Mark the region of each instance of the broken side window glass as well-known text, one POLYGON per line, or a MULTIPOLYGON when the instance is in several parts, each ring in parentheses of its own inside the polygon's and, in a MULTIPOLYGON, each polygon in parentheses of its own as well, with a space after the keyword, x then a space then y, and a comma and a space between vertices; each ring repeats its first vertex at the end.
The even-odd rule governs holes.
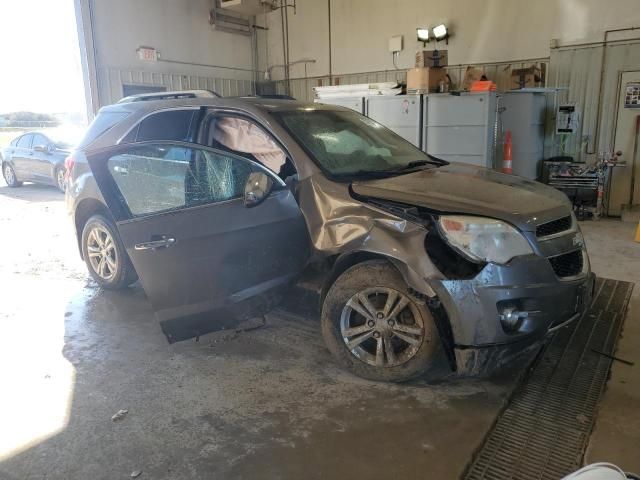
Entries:
POLYGON ((108 169, 132 215, 137 216, 179 209, 198 205, 218 203, 242 197, 249 174, 260 169, 249 161, 221 152, 215 152, 169 144, 134 146, 126 152, 112 157, 107 161, 108 169))

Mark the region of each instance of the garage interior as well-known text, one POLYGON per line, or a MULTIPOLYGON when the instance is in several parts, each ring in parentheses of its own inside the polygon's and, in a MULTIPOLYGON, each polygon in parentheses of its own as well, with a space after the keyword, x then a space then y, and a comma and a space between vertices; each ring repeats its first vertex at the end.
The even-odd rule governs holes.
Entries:
POLYGON ((334 361, 321 338, 318 305, 320 287, 312 275, 303 277, 265 317, 222 326, 181 341, 169 343, 139 283, 121 293, 102 289, 90 279, 78 251, 63 195, 51 187, 31 184, 12 190, 0 182, 0 242, 5 252, 0 261, 3 338, 0 352, 4 418, 0 425, 0 479, 148 478, 153 479, 435 478, 487 479, 562 478, 585 465, 607 461, 627 472, 640 473, 640 155, 640 11, 637 0, 449 1, 431 0, 74 0, 88 116, 92 120, 100 108, 132 95, 160 92, 210 90, 224 97, 262 96, 345 106, 379 122, 432 156, 519 175, 558 188, 572 200, 597 279, 593 304, 580 321, 549 336, 542 348, 533 349, 484 376, 461 376, 451 371, 444 356, 425 377, 399 384, 366 381, 347 372, 334 361))

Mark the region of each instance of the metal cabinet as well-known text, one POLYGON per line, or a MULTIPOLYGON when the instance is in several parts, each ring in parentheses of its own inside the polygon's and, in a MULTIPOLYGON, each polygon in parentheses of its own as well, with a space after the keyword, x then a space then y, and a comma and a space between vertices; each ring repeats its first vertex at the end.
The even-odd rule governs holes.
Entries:
POLYGON ((320 103, 324 104, 340 106, 348 108, 353 110, 361 114, 365 114, 365 98, 362 96, 342 96, 338 97, 319 99, 315 99, 315 103, 320 103))
POLYGON ((532 180, 537 179, 539 175, 540 163, 544 158, 544 133, 546 101, 547 97, 544 92, 516 91, 502 93, 500 100, 502 129, 504 132, 511 131, 512 141, 513 173, 532 180))
POLYGON ((423 139, 423 109, 428 97, 417 94, 412 95, 392 96, 374 96, 366 98, 366 115, 370 118, 385 126, 417 147, 422 149, 423 139))
POLYGON ((422 149, 432 155, 445 160, 465 163, 494 169, 494 139, 496 132, 496 92, 482 92, 480 93, 463 93, 459 95, 443 94, 429 94, 426 110, 425 127, 424 137, 427 139, 422 149))

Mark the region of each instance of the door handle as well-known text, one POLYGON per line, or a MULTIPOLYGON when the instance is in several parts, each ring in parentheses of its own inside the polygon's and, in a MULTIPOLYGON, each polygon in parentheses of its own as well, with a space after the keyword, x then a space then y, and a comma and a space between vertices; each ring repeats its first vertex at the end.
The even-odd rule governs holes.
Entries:
POLYGON ((167 248, 171 246, 176 242, 175 238, 163 236, 157 240, 152 240, 148 242, 139 243, 134 245, 134 250, 155 250, 161 248, 167 248))

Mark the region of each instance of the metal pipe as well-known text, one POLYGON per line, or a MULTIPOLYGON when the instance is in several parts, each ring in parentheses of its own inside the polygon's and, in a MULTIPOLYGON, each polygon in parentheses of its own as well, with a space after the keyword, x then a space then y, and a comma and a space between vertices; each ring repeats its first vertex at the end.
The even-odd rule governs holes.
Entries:
MULTIPOLYGON (((293 66, 294 65, 301 64, 316 63, 316 59, 302 59, 300 60, 294 61, 289 63, 288 66, 293 66)), ((273 65, 268 67, 267 71, 270 72, 275 68, 286 68, 287 66, 286 64, 279 64, 277 65, 273 65)))
POLYGON ((253 84, 252 89, 252 93, 255 94, 257 93, 257 88, 258 76, 257 69, 258 65, 257 50, 257 31, 255 25, 256 17, 252 17, 251 26, 251 38, 252 58, 252 62, 253 78, 252 82, 253 84))
MULTIPOLYGON (((284 8, 284 0, 280 0, 281 27, 282 42, 283 54, 283 60, 285 65, 288 63, 286 45, 285 29, 284 8)), ((290 84, 288 76, 288 72, 286 67, 284 71, 285 80, 285 84, 286 94, 289 95, 290 93, 290 84)))
MULTIPOLYGON (((288 4, 288 0, 285 0, 285 7, 284 11, 285 19, 286 48, 286 69, 287 87, 289 95, 291 95, 290 70, 290 56, 289 33, 288 10, 289 6, 288 4)), ((294 2, 294 11, 296 7, 294 2)))
POLYGON ((333 84, 332 63, 332 30, 331 26, 332 26, 331 4, 331 0, 327 0, 328 2, 328 44, 329 54, 328 58, 329 62, 329 84, 331 85, 333 84))
POLYGON ((158 62, 178 64, 193 66, 197 66, 213 68, 232 70, 249 72, 254 73, 254 72, 261 73, 263 72, 259 70, 248 69, 239 67, 232 67, 213 64, 206 64, 202 63, 188 62, 176 60, 163 58, 158 58, 158 62))

